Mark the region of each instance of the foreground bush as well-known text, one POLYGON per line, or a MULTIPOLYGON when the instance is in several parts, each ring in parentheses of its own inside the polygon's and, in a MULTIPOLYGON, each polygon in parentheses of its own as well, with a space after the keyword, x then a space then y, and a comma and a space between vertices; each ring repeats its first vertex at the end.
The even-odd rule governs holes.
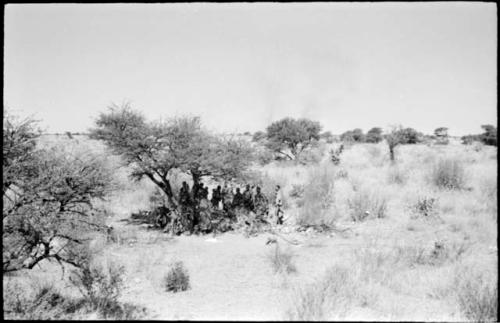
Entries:
POLYGON ((334 266, 328 270, 323 278, 303 288, 296 291, 293 298, 292 306, 285 312, 285 320, 307 321, 318 320, 333 320, 341 318, 355 301, 357 290, 356 282, 353 278, 349 269, 337 266, 334 266))
POLYGON ((56 289, 52 283, 42 282, 31 291, 14 283, 5 284, 4 297, 4 318, 8 319, 31 320, 82 320, 88 318, 90 314, 97 312, 99 318, 108 319, 112 319, 127 320, 141 318, 145 312, 145 309, 131 304, 114 301, 102 302, 99 308, 95 308, 95 303, 90 301, 87 297, 79 298, 69 297, 56 289))
POLYGON ((3 251, 3 271, 7 272, 33 268, 40 262, 45 259, 78 266, 75 260, 67 256, 70 249, 79 244, 85 239, 85 235, 103 227, 105 211, 95 202, 105 199, 114 187, 113 174, 106 159, 85 151, 65 146, 57 146, 49 148, 40 148, 37 142, 40 135, 33 120, 18 121, 12 116, 7 115, 4 119, 3 144, 3 251))
POLYGON ((64 296, 50 283, 42 283, 34 288, 32 295, 24 288, 17 284, 10 283, 5 285, 4 295, 4 319, 34 320, 69 319, 75 318, 83 307, 83 302, 64 296))
POLYGON ((465 270, 458 273, 455 279, 456 297, 462 313, 467 319, 477 322, 497 322, 498 318, 498 276, 496 276, 494 280, 488 280, 488 276, 478 272, 471 274, 471 270, 465 270))
POLYGON ((187 270, 182 262, 176 262, 171 265, 171 267, 167 273, 164 278, 164 287, 167 292, 174 292, 185 291, 190 288, 189 279, 189 275, 187 270))
POLYGON ((465 184, 465 170, 463 165, 460 161, 456 159, 447 158, 445 159, 440 159, 433 167, 431 174, 431 180, 433 184, 440 188, 453 190, 456 189, 463 189, 465 184))

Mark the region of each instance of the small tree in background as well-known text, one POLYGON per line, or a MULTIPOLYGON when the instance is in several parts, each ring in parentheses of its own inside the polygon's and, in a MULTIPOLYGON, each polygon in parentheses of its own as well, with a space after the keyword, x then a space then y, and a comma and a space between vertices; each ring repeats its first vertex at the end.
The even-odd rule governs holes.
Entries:
POLYGON ((497 128, 492 125, 482 125, 481 128, 485 131, 481 136, 481 141, 486 145, 490 145, 497 146, 497 128))
POLYGON ((360 143, 365 141, 365 136, 362 130, 363 129, 357 128, 356 129, 347 131, 342 134, 340 138, 341 138, 342 141, 347 142, 358 142, 360 143))
POLYGON ((422 135, 415 130, 411 128, 403 128, 401 125, 392 127, 391 131, 385 136, 385 138, 389 147, 390 159, 393 163, 395 161, 395 157, 394 152, 395 147, 401 144, 414 144, 420 142, 422 135))
POLYGON ((378 127, 373 127, 367 132, 366 137, 366 142, 371 143, 377 143, 383 140, 382 132, 382 128, 378 127))
POLYGON ((497 129, 495 126, 491 125, 482 125, 481 127, 484 131, 484 133, 480 134, 462 136, 461 139, 463 144, 470 144, 475 141, 477 141, 481 142, 486 145, 490 145, 497 146, 497 129))
POLYGON ((319 122, 314 121, 304 118, 300 119, 284 118, 269 125, 266 130, 267 132, 267 147, 276 152, 283 155, 287 159, 292 160, 296 159, 299 154, 307 148, 315 141, 319 140, 319 134, 321 130, 321 126, 319 122))
POLYGON ((449 143, 448 134, 448 128, 446 127, 439 127, 434 130, 434 134, 439 144, 447 144, 449 143))

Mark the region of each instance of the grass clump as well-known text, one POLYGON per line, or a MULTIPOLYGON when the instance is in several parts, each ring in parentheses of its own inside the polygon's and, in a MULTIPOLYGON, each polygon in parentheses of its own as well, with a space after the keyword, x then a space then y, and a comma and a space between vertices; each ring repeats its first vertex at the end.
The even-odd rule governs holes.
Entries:
POLYGON ((377 218, 385 218, 387 214, 387 206, 388 202, 386 197, 371 191, 367 190, 361 190, 355 192, 352 198, 347 200, 348 205, 351 211, 351 216, 352 220, 357 222, 362 221, 371 216, 377 218))
POLYGON ((293 261, 294 254, 289 251, 282 251, 277 243, 274 249, 268 256, 268 259, 271 264, 273 268, 274 273, 287 273, 285 274, 293 273, 297 271, 296 267, 293 261))
POLYGON ((463 269, 456 274, 455 281, 455 293, 458 304, 463 315, 469 320, 477 322, 497 322, 498 318, 498 276, 495 275, 494 279, 483 273, 481 273, 463 269))
POLYGON ((449 158, 444 158, 435 163, 432 169, 431 174, 431 180, 434 185, 442 189, 455 190, 463 189, 465 186, 465 170, 462 162, 457 159, 449 158))
POLYGON ((341 318, 355 301, 357 288, 356 281, 351 275, 351 271, 345 267, 335 266, 329 269, 321 279, 301 289, 297 289, 293 296, 293 300, 292 304, 285 313, 285 320, 303 321, 326 320, 332 320, 341 318))
POLYGON ((436 214, 438 199, 433 197, 427 196, 418 196, 415 202, 414 203, 410 205, 410 212, 415 216, 420 216, 418 215, 427 216, 431 216, 436 214))
POLYGON ((17 284, 10 283, 5 285, 4 295, 4 319, 33 320, 68 319, 74 318, 74 313, 82 306, 76 300, 68 298, 57 291, 53 284, 45 282, 35 287, 32 293, 17 284))
POLYGON ((170 268, 164 277, 163 284, 167 292, 173 292, 175 293, 181 291, 187 291, 190 287, 189 278, 189 274, 183 263, 180 261, 171 264, 170 268))
POLYGON ((300 206, 297 218, 297 224, 300 226, 305 226, 327 224, 331 224, 332 219, 328 217, 328 211, 333 204, 333 195, 335 171, 333 167, 328 165, 325 165, 320 167, 316 167, 310 170, 307 183, 304 186, 303 196, 299 204, 300 206))
POLYGON ((70 278, 70 282, 79 290, 83 297, 85 304, 89 311, 96 311, 102 319, 133 319, 141 316, 138 313, 145 310, 132 304, 122 303, 118 301, 124 286, 124 276, 125 270, 123 266, 114 263, 110 263, 106 266, 95 264, 95 262, 89 261, 80 268, 72 271, 70 278))

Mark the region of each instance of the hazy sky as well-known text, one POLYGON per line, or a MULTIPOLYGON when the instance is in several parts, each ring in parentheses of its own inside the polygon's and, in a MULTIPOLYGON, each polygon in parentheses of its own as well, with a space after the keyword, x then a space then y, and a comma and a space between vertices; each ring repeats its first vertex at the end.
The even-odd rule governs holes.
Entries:
POLYGON ((93 120, 113 102, 129 101, 150 119, 185 114, 200 115, 206 127, 221 131, 262 131, 271 122, 286 116, 311 118, 320 121, 326 130, 338 133, 358 127, 366 131, 375 126, 385 127, 399 123, 430 134, 438 126, 447 126, 452 136, 481 132, 480 124, 496 124, 497 114, 497 11, 495 3, 402 3, 202 4, 75 4, 7 5, 5 11, 4 82, 4 106, 23 115, 35 114, 49 132, 84 131, 93 125, 93 120))

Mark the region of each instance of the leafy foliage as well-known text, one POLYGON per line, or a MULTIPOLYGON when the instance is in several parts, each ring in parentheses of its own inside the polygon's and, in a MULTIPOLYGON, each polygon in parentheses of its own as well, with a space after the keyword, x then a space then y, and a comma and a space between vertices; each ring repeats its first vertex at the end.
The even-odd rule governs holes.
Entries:
POLYGON ((267 146, 274 151, 281 154, 286 158, 292 160, 296 158, 302 151, 311 145, 313 141, 319 140, 319 135, 321 128, 320 122, 318 122, 303 118, 299 119, 285 118, 271 124, 267 128, 267 146))
POLYGON ((391 129, 391 132, 386 135, 385 138, 389 147, 391 161, 395 160, 394 152, 394 148, 398 145, 403 144, 414 144, 418 143, 422 141, 422 134, 418 132, 412 128, 404 128, 401 126, 396 126, 391 129))
POLYGON ((70 251, 81 243, 86 233, 100 227, 99 223, 102 219, 102 212, 95 207, 94 200, 105 198, 111 188, 112 179, 110 170, 105 167, 104 161, 91 155, 73 153, 65 147, 56 147, 45 149, 37 149, 36 144, 37 132, 31 119, 18 123, 12 118, 4 119, 4 154, 3 165, 4 171, 3 194, 3 269, 8 272, 24 268, 30 269, 45 258, 78 265, 77 261, 70 251))
POLYGON ((382 129, 379 127, 373 127, 367 132, 366 136, 365 141, 369 143, 377 143, 383 140, 382 132, 382 129))
POLYGON ((211 176, 224 179, 239 177, 248 167, 253 157, 251 148, 246 140, 230 137, 215 136, 202 129, 200 117, 178 117, 156 122, 146 122, 142 114, 131 109, 130 105, 126 104, 120 107, 111 105, 109 113, 101 113, 96 123, 96 128, 91 130, 91 138, 102 140, 118 154, 123 156, 127 164, 133 167, 132 178, 139 180, 144 177, 148 178, 160 188, 167 196, 171 207, 176 208, 178 204, 171 183, 170 176, 173 170, 180 170, 191 175, 194 183, 198 183, 203 176, 211 176))
POLYGON ((481 128, 485 131, 481 136, 481 140, 484 144, 489 145, 497 146, 497 128, 491 125, 482 125, 481 128))
POLYGON ((364 142, 365 140, 365 136, 362 130, 363 129, 357 128, 356 129, 347 131, 342 134, 340 138, 341 138, 342 141, 347 142, 364 142))
POLYGON ((190 288, 188 271, 187 271, 182 262, 176 262, 171 265, 171 267, 168 272, 164 278, 164 287, 167 292, 174 292, 185 291, 190 288))

